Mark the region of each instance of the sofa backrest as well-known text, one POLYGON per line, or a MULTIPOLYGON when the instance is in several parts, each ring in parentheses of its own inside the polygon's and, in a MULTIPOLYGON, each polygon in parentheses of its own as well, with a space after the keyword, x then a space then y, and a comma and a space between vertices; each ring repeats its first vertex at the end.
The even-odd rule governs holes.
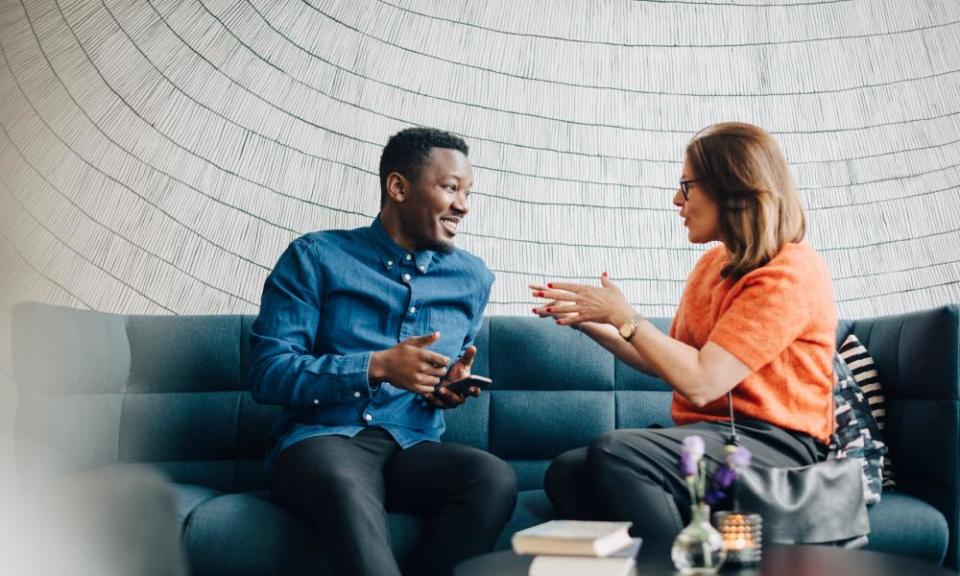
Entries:
MULTIPOLYGON (((18 464, 24 469, 83 470, 111 464, 151 462, 177 480, 229 491, 263 488, 267 481, 262 462, 267 431, 280 409, 255 403, 243 383, 249 360, 249 332, 253 316, 122 316, 26 302, 14 308, 14 368, 20 396, 16 427, 18 464), (53 449, 53 458, 39 458, 45 447, 53 449)), ((448 414, 446 439, 486 449, 514 464, 522 489, 539 487, 548 462, 564 450, 588 444, 598 434, 615 428, 669 425, 670 390, 663 382, 630 369, 583 334, 533 317, 488 317, 476 342, 479 352, 473 371, 493 378, 493 389, 448 414)), ((940 489, 958 483, 957 307, 914 314, 841 323, 837 342, 853 331, 875 356, 887 392, 888 440, 903 485, 941 493, 948 507, 956 509, 956 491, 940 489), (943 464, 943 474, 933 478, 916 476, 909 464, 915 458, 936 459, 943 464), (903 420, 929 422, 929 429, 900 425, 903 420)), ((662 331, 669 325, 666 319, 653 320, 662 331)))
MULTIPOLYGON (((520 490, 542 486, 543 473, 551 460, 564 451, 585 445, 603 432, 622 427, 643 427, 652 424, 670 425, 670 389, 659 379, 647 376, 623 364, 588 337, 569 328, 559 328, 551 322, 537 318, 495 316, 488 317, 476 342, 478 352, 473 371, 493 378, 493 387, 480 397, 447 414, 448 429, 444 439, 468 444, 488 450, 515 465, 520 490)), ((657 326, 666 331, 668 320, 656 318, 657 326)))
POLYGON ((247 339, 252 316, 122 316, 26 302, 13 308, 13 358, 19 397, 15 428, 15 446, 18 469, 28 474, 85 470, 106 465, 149 462, 179 481, 230 491, 262 488, 267 480, 263 467, 264 437, 280 408, 256 404, 241 383, 248 355, 247 339))

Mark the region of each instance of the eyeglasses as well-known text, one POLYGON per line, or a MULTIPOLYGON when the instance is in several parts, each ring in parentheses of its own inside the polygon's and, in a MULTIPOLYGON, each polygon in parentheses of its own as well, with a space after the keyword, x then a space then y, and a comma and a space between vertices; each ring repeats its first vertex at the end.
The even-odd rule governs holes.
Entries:
POLYGON ((700 181, 697 179, 693 179, 683 180, 681 179, 679 183, 680 185, 680 190, 683 196, 684 201, 688 201, 689 197, 689 184, 700 181))

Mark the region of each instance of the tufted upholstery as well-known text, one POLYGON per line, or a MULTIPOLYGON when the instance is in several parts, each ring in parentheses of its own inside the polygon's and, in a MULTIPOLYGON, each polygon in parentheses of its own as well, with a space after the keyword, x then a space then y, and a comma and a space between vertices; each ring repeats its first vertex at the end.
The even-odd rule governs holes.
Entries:
MULTIPOLYGON (((14 372, 20 394, 16 425, 17 464, 22 475, 61 473, 146 462, 164 471, 175 484, 185 544, 194 574, 301 573, 324 562, 307 529, 267 499, 268 479, 263 469, 264 438, 279 408, 254 403, 243 382, 249 359, 250 316, 122 316, 26 302, 14 307, 14 372)), ((493 377, 494 389, 448 414, 445 439, 486 449, 510 462, 516 468, 521 492, 515 513, 497 545, 507 547, 512 532, 553 517, 552 509, 542 490, 543 474, 550 460, 562 451, 587 444, 600 433, 614 428, 669 424, 670 392, 664 383, 628 368, 582 334, 534 318, 490 317, 479 335, 475 372, 493 377)), ((898 492, 871 509, 871 547, 926 557, 956 567, 960 502, 958 405, 960 312, 956 306, 917 313, 841 323, 837 342, 853 331, 872 352, 884 383, 888 409, 886 437, 897 466, 898 492)), ((418 521, 410 516, 391 515, 391 531, 399 558, 407 557, 417 536, 418 521)), ((669 320, 657 319, 657 326, 665 331, 669 320)))

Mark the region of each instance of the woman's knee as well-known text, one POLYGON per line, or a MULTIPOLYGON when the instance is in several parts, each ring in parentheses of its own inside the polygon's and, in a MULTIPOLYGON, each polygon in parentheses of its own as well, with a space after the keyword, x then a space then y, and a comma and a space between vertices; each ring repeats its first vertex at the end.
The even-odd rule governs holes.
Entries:
POLYGON ((566 451, 555 458, 549 465, 544 478, 544 484, 548 495, 569 489, 586 476, 587 447, 566 451))
POLYGON ((625 473, 635 474, 648 468, 656 451, 655 443, 645 434, 646 430, 617 430, 603 434, 593 441, 587 449, 586 460, 586 466, 589 474, 596 480, 602 481, 613 476, 619 476, 625 473))

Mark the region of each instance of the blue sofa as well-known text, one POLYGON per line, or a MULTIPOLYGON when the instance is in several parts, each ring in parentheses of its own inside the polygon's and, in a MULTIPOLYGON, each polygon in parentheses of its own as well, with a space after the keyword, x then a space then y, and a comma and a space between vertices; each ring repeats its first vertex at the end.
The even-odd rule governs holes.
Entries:
MULTIPOLYGON (((24 302, 13 308, 13 361, 19 396, 15 433, 18 467, 23 476, 147 464, 164 472, 175 484, 183 543, 194 575, 315 573, 325 562, 308 529, 269 500, 263 461, 265 436, 279 408, 256 404, 243 383, 249 357, 250 316, 123 316, 24 302)), ((491 451, 515 466, 521 491, 515 512, 497 545, 505 549, 513 532, 551 518, 554 514, 542 488, 543 475, 552 457, 614 428, 669 424, 670 392, 662 382, 629 369, 582 334, 535 318, 489 317, 479 335, 475 372, 493 377, 494 389, 449 414, 445 438, 491 451)), ((875 357, 887 397, 887 440, 896 468, 898 488, 870 510, 870 548, 918 556, 956 568, 960 537, 958 396, 960 392, 960 309, 953 306, 903 315, 841 322, 837 341, 854 331, 875 357)), ((392 541, 399 559, 408 557, 420 524, 414 516, 390 515, 392 541)), ((655 324, 665 330, 669 320, 657 319, 655 324)))

